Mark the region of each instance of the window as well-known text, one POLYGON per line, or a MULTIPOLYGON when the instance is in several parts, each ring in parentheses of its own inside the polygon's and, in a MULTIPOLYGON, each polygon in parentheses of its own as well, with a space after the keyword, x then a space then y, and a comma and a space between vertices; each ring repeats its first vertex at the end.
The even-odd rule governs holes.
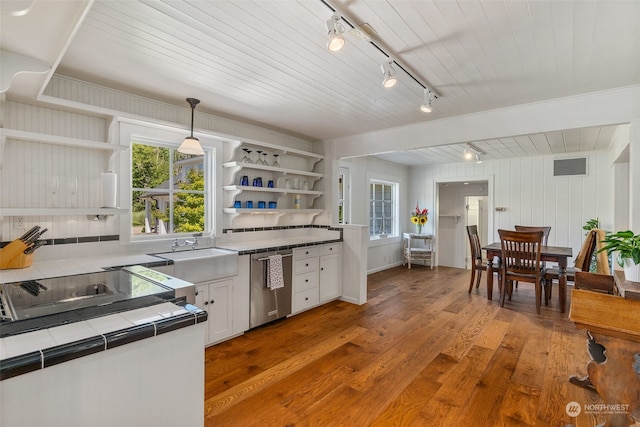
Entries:
POLYGON ((398 184, 396 183, 374 180, 370 180, 370 222, 369 226, 370 238, 377 238, 397 235, 398 226, 397 223, 397 200, 398 184))
POLYGON ((132 229, 132 235, 195 233, 205 231, 207 226, 205 222, 205 208, 207 204, 205 164, 207 153, 203 156, 186 155, 178 152, 176 148, 158 143, 133 140, 131 145, 132 229))

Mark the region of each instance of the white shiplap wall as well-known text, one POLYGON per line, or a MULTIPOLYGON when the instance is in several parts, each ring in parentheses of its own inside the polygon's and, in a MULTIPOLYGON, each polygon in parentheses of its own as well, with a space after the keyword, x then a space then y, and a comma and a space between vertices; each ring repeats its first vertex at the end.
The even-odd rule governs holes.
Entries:
MULTIPOLYGON (((100 173, 107 170, 110 151, 65 146, 7 138, 4 148, 1 176, 1 199, 3 208, 84 208, 100 206, 100 173), (77 194, 71 194, 72 181, 77 181, 77 194), (56 178, 58 183, 57 190, 53 191, 56 178)), ((6 101, 4 126, 11 129, 93 141, 107 141, 107 127, 104 118, 10 101, 6 101)), ((11 220, 3 217, 0 229, 0 240, 10 240, 21 235, 24 230, 38 224, 49 229, 43 237, 47 239, 117 234, 117 220, 111 217, 105 222, 88 221, 86 216, 25 216, 23 229, 16 228, 11 220)))
MULTIPOLYGON (((51 81, 41 100, 52 103, 47 107, 3 100, 4 117, 3 126, 12 129, 103 142, 110 142, 109 126, 113 117, 121 116, 188 129, 190 122, 190 110, 187 105, 183 108, 150 99, 56 75, 51 81)), ((0 199, 2 208, 59 207, 94 207, 100 204, 100 173, 109 169, 109 151, 96 150, 9 139, 4 146, 1 176, 2 184, 0 199), (72 198, 67 192, 68 178, 78 178, 78 195, 72 198), (54 176, 59 176, 59 192, 53 197, 46 184, 54 176)), ((20 236, 25 230, 36 224, 49 228, 45 238, 60 238, 118 234, 120 216, 107 217, 105 222, 88 221, 86 216, 66 216, 25 217, 24 227, 20 230, 14 226, 15 218, 0 218, 0 241, 8 241, 20 236)), ((307 151, 322 153, 323 146, 272 130, 195 111, 195 129, 238 139, 247 139, 271 143, 307 151)), ((252 218, 243 218, 242 226, 253 227, 272 225, 270 220, 259 216, 252 218)), ((330 215, 319 215, 314 223, 329 223, 330 215)), ((297 224, 303 219, 297 217, 290 221, 282 219, 280 225, 297 224)))
MULTIPOLYGON (((182 125, 185 129, 189 129, 191 118, 191 110, 186 102, 182 108, 159 101, 101 86, 96 85, 59 75, 54 75, 44 93, 45 98, 61 104, 78 105, 84 109, 98 113, 114 115, 123 115, 182 125)), ((207 106, 208 100, 202 99, 194 114, 194 127, 237 139, 249 139, 281 145, 322 154, 322 144, 313 144, 309 141, 272 130, 249 124, 204 113, 200 111, 207 106)), ((193 94, 185 94, 185 98, 189 96, 196 96, 193 94)))
MULTIPOLYGON (((607 151, 596 151, 592 152, 576 153, 573 157, 588 157, 588 174, 584 176, 575 176, 553 177, 553 161, 558 156, 545 156, 487 161, 480 164, 467 164, 463 163, 443 165, 434 167, 414 167, 410 169, 411 194, 410 199, 434 200, 435 181, 456 181, 463 177, 470 180, 492 177, 494 182, 493 195, 493 207, 506 207, 504 212, 489 211, 490 223, 494 225, 488 232, 489 240, 496 242, 499 238, 497 232, 499 228, 512 229, 515 224, 547 225, 553 227, 548 244, 573 247, 574 257, 580 249, 584 236, 583 225, 590 219, 598 217, 602 227, 607 230, 611 230, 613 221, 613 172, 609 165, 607 151)), ((448 245, 445 241, 439 240, 438 245, 448 245)), ((465 227, 461 220, 458 226, 465 227)))
MULTIPOLYGON (((410 209, 407 197, 407 191, 409 187, 408 174, 408 167, 370 157, 361 157, 347 160, 343 160, 343 165, 349 167, 351 182, 351 214, 352 224, 361 224, 368 227, 369 221, 369 179, 378 179, 398 182, 400 187, 399 207, 400 227, 400 235, 408 230, 408 214, 410 209)), ((391 238, 369 241, 367 257, 367 272, 370 273, 386 269, 402 263, 402 243, 401 238, 391 238)))

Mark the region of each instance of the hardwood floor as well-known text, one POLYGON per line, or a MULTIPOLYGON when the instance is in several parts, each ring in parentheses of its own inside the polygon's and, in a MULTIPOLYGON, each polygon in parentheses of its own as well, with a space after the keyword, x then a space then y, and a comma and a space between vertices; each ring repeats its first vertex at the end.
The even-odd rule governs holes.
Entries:
POLYGON ((584 331, 579 330, 559 311, 557 293, 539 317, 535 312, 534 291, 528 283, 514 290, 513 300, 500 309, 497 295, 492 302, 486 299, 485 276, 480 289, 468 294, 469 270, 440 267, 433 270, 415 265, 411 270, 399 266, 368 277, 368 302, 361 306, 336 301, 287 319, 269 324, 206 350, 205 426, 552 426, 595 426, 599 416, 583 412, 576 418, 569 418, 564 409, 572 400, 582 405, 602 402, 596 394, 568 383, 570 374, 585 375, 588 358, 584 331))

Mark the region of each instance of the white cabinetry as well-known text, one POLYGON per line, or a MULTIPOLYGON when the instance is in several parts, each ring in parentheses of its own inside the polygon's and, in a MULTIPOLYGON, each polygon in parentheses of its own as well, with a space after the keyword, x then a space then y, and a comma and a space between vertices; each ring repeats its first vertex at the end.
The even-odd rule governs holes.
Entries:
POLYGON ((342 243, 337 243, 333 244, 320 246, 319 267, 319 280, 320 302, 325 302, 342 296, 342 243))
POLYGON ((293 250, 293 279, 292 290, 293 294, 292 303, 292 313, 297 313, 315 306, 319 303, 318 271, 319 265, 319 251, 317 246, 310 246, 312 247, 297 248, 293 250))
POLYGON ((342 261, 341 257, 342 243, 297 248, 293 250, 293 293, 292 310, 293 314, 300 312, 341 296, 342 290, 342 261))
POLYGON ((323 211, 323 207, 318 205, 317 199, 323 194, 320 183, 324 175, 317 170, 318 164, 324 157, 318 154, 265 143, 229 142, 226 152, 226 160, 223 164, 224 172, 224 214, 274 214, 297 213, 317 214, 323 211), (262 181, 262 186, 253 186, 253 181, 259 177, 262 181), (258 156, 268 164, 257 163, 258 156), (242 185, 242 179, 246 175, 247 185, 242 185), (247 207, 247 201, 253 202, 253 207, 247 207), (259 207, 260 200, 264 202, 265 206, 259 207), (251 156, 251 162, 246 160, 246 156, 251 156), (268 186, 271 180, 272 186, 268 186))
POLYGON ((205 344, 215 343, 233 335, 232 309, 233 303, 233 281, 229 279, 215 281, 196 284, 196 294, 195 298, 196 306, 200 307, 208 312, 208 319, 205 325, 205 344))
POLYGON ((206 281, 196 284, 195 305, 208 312, 208 319, 205 325, 205 345, 211 345, 241 334, 249 329, 249 290, 250 286, 249 277, 250 255, 243 255, 238 258, 238 275, 217 280, 206 281))

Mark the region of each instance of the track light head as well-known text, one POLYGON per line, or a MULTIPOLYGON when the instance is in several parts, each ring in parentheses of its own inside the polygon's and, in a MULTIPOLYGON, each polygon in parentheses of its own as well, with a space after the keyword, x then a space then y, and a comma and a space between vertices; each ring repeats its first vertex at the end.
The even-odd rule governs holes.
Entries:
POLYGON ((200 103, 200 100, 193 98, 187 98, 186 100, 189 104, 191 108, 191 133, 189 137, 186 137, 178 149, 178 151, 184 154, 196 155, 197 156, 204 155, 204 151, 201 146, 198 139, 193 136, 194 118, 194 112, 196 105, 200 103))
POLYGON ((424 103, 420 106, 420 110, 426 113, 428 113, 432 112, 432 108, 431 104, 432 100, 432 93, 430 90, 426 89, 424 91, 424 103))
POLYGON ((463 152, 464 158, 466 160, 471 160, 474 156, 473 152, 467 147, 468 148, 465 148, 463 152))
POLYGON ((389 61, 381 65, 382 72, 384 77, 382 84, 384 88, 390 88, 396 85, 397 81, 395 69, 392 66, 393 61, 389 59, 389 61))
POLYGON ((344 28, 340 22, 341 16, 336 13, 334 13, 331 18, 332 19, 326 21, 326 25, 329 38, 327 44, 327 49, 331 52, 336 52, 342 49, 345 44, 345 40, 342 34, 344 32, 344 28))
POLYGON ((476 153, 475 155, 476 161, 477 164, 481 164, 482 162, 482 158, 481 160, 480 154, 476 153))

